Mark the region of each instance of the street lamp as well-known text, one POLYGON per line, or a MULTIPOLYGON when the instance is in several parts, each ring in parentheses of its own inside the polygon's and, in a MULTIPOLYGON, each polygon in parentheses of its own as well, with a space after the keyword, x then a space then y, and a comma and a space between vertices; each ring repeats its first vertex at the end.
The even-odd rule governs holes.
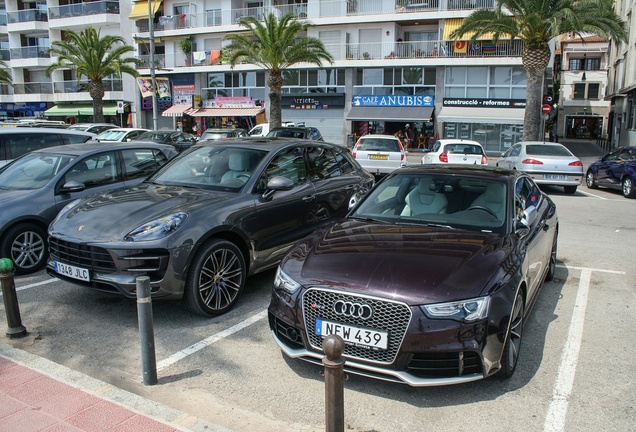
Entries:
POLYGON ((152 89, 152 108, 153 130, 158 130, 158 118, 157 95, 157 88, 155 70, 155 51, 154 28, 154 20, 152 4, 151 5, 152 0, 148 0, 149 28, 150 69, 152 89))

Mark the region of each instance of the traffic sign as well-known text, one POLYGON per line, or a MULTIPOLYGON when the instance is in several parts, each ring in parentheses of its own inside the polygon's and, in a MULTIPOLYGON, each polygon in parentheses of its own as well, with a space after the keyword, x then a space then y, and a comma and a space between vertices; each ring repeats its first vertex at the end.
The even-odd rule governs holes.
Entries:
POLYGON ((543 104, 542 109, 542 113, 547 114, 549 114, 551 112, 552 108, 553 107, 549 104, 543 104))

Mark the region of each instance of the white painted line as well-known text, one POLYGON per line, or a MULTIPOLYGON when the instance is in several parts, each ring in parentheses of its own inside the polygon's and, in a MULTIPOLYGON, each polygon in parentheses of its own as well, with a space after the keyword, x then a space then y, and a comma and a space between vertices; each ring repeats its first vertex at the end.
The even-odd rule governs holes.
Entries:
MULTIPOLYGON (((20 291, 39 286, 44 285, 58 281, 58 279, 52 278, 51 279, 31 284, 23 286, 17 287, 16 286, 16 291, 20 291)), ((0 292, 0 297, 2 297, 2 292, 0 292)))
POLYGON ((550 404, 544 425, 544 432, 561 432, 565 430, 565 423, 569 400, 572 391, 577 364, 581 345, 587 302, 592 270, 590 269, 583 269, 581 273, 579 285, 569 329, 568 336, 561 358, 561 362, 553 391, 552 400, 550 404))
POLYGON ((157 363, 157 371, 160 371, 182 359, 204 348, 249 326, 266 317, 267 315, 267 310, 265 310, 229 328, 207 338, 188 347, 157 363))
POLYGON ((591 272, 600 272, 616 274, 626 274, 625 272, 621 271, 616 271, 610 270, 600 269, 585 267, 580 267, 564 265, 557 265, 558 268, 562 268, 578 270, 587 270, 591 272))
POLYGON ((578 189, 577 191, 585 195, 596 198, 604 200, 608 200, 608 198, 607 198, 593 194, 589 192, 581 191, 583 190, 578 189))

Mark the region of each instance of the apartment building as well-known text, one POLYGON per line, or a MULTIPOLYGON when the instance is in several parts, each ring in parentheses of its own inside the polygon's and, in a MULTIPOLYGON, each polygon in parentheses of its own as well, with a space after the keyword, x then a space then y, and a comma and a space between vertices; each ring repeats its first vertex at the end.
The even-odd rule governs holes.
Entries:
POLYGON ((604 99, 608 77, 608 41, 597 35, 591 34, 583 35, 583 39, 577 35, 567 34, 558 38, 555 51, 554 74, 555 78, 554 85, 558 86, 558 115, 555 122, 556 130, 552 130, 560 137, 580 139, 603 139, 607 136, 610 111, 610 102, 604 99))
POLYGON ((282 120, 303 123, 319 128, 326 140, 342 144, 350 143, 354 136, 372 132, 395 133, 409 123, 421 135, 473 139, 482 142, 490 153, 500 153, 522 136, 525 106, 526 76, 521 60, 523 45, 520 41, 501 40, 495 43, 489 35, 471 45, 467 40, 453 41, 449 35, 475 9, 495 7, 494 0, 209 0, 182 1, 173 0, 81 2, 65 0, 28 3, 5 0, 6 24, 0 23, 0 51, 11 68, 16 87, 0 89, 0 103, 28 104, 35 114, 50 113, 73 102, 90 103, 89 95, 68 73, 60 72, 48 77, 42 72, 51 60, 47 50, 51 41, 60 39, 65 28, 80 30, 90 25, 128 38, 144 62, 139 83, 131 78, 114 79, 105 99, 107 105, 125 102, 133 126, 173 128, 178 125, 186 131, 196 123, 199 129, 240 123, 243 127, 267 119, 268 101, 265 72, 247 63, 232 68, 226 61, 224 36, 229 33, 245 31, 236 23, 241 17, 249 15, 261 18, 270 13, 279 15, 290 12, 312 24, 305 35, 320 38, 336 61, 321 68, 300 64, 285 73, 282 120), (154 73, 159 91, 154 111, 152 94, 145 85, 154 73), (181 48, 187 38, 192 51, 185 54, 181 48), (150 7, 153 18, 151 26, 147 17, 150 7))
POLYGON ((611 112, 608 131, 612 146, 636 146, 636 32, 633 14, 636 10, 636 0, 619 0, 614 3, 617 14, 625 21, 628 34, 628 42, 617 46, 615 42, 611 44, 609 60, 609 80, 605 98, 611 102, 611 112))

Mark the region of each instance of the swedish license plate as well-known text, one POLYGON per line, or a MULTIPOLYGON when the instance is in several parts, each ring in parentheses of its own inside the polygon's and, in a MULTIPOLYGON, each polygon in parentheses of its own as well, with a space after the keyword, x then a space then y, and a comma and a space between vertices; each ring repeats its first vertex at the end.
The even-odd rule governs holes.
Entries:
POLYGON ((59 274, 72 278, 84 281, 90 281, 90 273, 88 269, 83 268, 65 264, 55 261, 54 262, 55 271, 59 274))
POLYGON ((388 160, 388 155, 376 154, 372 154, 368 157, 371 159, 380 160, 388 160))
POLYGON ((315 333, 322 336, 335 335, 342 337, 346 344, 386 350, 388 346, 388 333, 383 331, 367 328, 362 328, 320 319, 316 319, 315 333))
POLYGON ((545 180, 567 180, 567 175, 557 175, 545 174, 544 177, 545 180))

